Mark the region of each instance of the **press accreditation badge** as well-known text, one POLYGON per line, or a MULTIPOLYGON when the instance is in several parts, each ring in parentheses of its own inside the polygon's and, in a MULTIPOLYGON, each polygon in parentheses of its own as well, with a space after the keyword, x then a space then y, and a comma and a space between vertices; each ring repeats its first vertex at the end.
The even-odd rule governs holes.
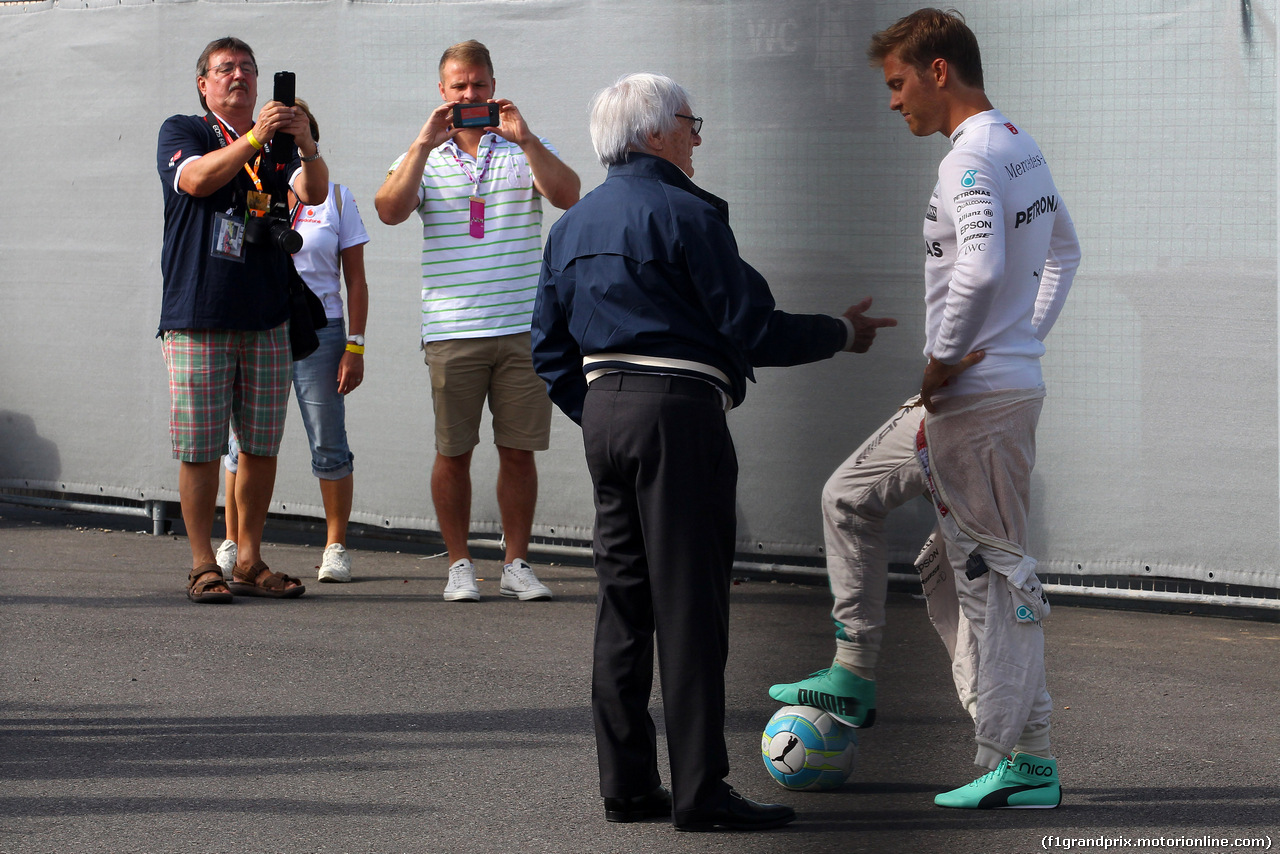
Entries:
POLYGON ((234 217, 225 213, 215 213, 214 218, 213 239, 210 253, 214 257, 239 262, 244 262, 244 249, 245 223, 243 217, 234 217))
POLYGON ((485 204, 483 199, 474 195, 469 198, 470 209, 469 214, 469 232, 471 237, 479 239, 484 237, 484 210, 485 204))
POLYGON ((271 206, 271 196, 267 193, 255 191, 250 191, 246 193, 246 205, 252 210, 256 212, 260 215, 265 215, 269 210, 271 206))

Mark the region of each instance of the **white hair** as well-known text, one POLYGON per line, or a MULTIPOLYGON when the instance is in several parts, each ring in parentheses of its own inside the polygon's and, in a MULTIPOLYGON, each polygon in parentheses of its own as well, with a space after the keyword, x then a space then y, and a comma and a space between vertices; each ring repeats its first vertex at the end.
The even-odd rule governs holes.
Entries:
POLYGON ((634 73, 625 75, 612 85, 594 95, 590 108, 590 133, 593 146, 602 165, 607 167, 623 161, 628 151, 648 152, 647 137, 651 134, 671 133, 677 125, 676 113, 690 112, 691 102, 687 92, 671 78, 651 73, 634 73))

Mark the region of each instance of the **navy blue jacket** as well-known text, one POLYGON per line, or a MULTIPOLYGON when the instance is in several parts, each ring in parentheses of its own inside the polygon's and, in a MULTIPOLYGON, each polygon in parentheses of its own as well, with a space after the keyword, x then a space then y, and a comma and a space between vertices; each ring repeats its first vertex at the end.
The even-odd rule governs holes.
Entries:
MULTIPOLYGON (((827 315, 795 315, 778 310, 765 278, 740 258, 724 201, 699 188, 674 164, 651 155, 632 153, 625 162, 610 167, 606 180, 565 213, 552 228, 546 245, 532 324, 533 363, 556 405, 578 423, 586 390, 582 356, 608 352, 693 362, 715 367, 728 381, 689 371, 722 387, 736 406, 744 400, 747 379, 754 381, 753 367, 796 365, 824 359, 845 348, 848 333, 844 321, 827 315)), ((625 369, 680 374, 682 370, 628 364, 625 369)))

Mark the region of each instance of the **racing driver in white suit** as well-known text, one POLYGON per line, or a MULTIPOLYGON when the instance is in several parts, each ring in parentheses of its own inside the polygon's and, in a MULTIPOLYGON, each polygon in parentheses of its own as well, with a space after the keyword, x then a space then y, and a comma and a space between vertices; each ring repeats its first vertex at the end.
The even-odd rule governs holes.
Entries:
POLYGON ((1045 394, 1040 365, 1043 342, 1061 310, 1081 257, 1075 229, 1035 140, 995 110, 985 95, 977 40, 958 14, 923 8, 873 36, 868 54, 890 87, 890 108, 900 112, 914 136, 946 134, 953 147, 943 160, 924 220, 927 364, 920 391, 833 473, 823 492, 824 527, 838 646, 832 666, 800 682, 774 685, 769 692, 776 701, 822 707, 852 727, 869 727, 875 720, 875 676, 884 624, 887 574, 883 520, 891 509, 927 493, 935 506, 939 526, 917 561, 932 620, 953 660, 952 674, 961 701, 976 723, 976 764, 990 773, 934 799, 938 806, 958 808, 1054 808, 1061 802, 1061 789, 1049 739, 1051 700, 1046 689, 1042 621, 1049 610, 1026 543, 1036 425, 1045 394))

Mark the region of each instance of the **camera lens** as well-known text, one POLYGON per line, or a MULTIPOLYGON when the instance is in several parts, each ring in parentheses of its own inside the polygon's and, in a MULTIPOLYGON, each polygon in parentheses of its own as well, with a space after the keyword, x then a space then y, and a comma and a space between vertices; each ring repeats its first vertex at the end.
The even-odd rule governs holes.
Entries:
POLYGON ((271 236, 278 247, 287 254, 295 254, 302 248, 304 241, 299 232, 280 222, 274 220, 270 226, 271 236))

